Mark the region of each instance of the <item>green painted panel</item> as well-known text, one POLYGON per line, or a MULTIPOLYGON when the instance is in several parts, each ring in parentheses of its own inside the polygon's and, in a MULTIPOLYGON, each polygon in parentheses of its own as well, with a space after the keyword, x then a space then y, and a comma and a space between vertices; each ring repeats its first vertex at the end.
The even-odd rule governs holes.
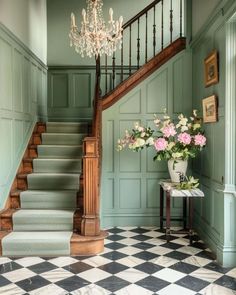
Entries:
POLYGON ((115 195, 114 188, 114 179, 107 179, 104 184, 106 191, 106 196, 108 196, 108 197, 104 203, 103 204, 103 199, 102 201, 103 207, 105 211, 110 209, 114 209, 114 199, 115 195))
MULTIPOLYGON (((130 150, 126 150, 121 153, 119 153, 119 162, 120 172, 141 172, 141 153, 134 152, 128 151, 130 150)), ((120 133, 120 137, 124 136, 124 131, 133 127, 136 121, 120 121, 120 127, 119 125, 120 133)))
POLYGON ((213 204, 213 216, 212 227, 218 235, 219 236, 220 236, 222 223, 223 221, 223 214, 222 209, 224 206, 224 202, 221 193, 216 190, 214 190, 213 193, 213 200, 212 198, 213 204))
POLYGON ((141 90, 139 89, 140 90, 131 95, 133 96, 128 97, 127 101, 123 103, 120 107, 120 114, 140 114, 141 110, 141 90))
POLYGON ((13 124, 12 119, 6 118, 1 118, 0 126, 0 130, 1 138, 5 139, 1 141, 0 150, 1 150, 0 157, 0 161, 1 165, 0 174, 1 185, 6 185, 9 175, 10 171, 7 168, 13 164, 13 155, 14 157, 13 150, 13 133, 12 135, 13 129, 13 124))
POLYGON ((225 145, 224 138, 225 126, 225 122, 224 118, 219 118, 219 123, 218 121, 215 125, 214 123, 213 134, 213 157, 214 161, 213 162, 213 168, 212 179, 217 182, 219 183, 223 183, 224 182, 224 178, 225 172, 224 173, 225 162, 225 158, 222 156, 218 156, 225 154, 225 145), (218 136, 222 136, 222 140, 219 140, 218 136))
POLYGON ((161 113, 164 108, 168 109, 167 101, 168 103, 168 91, 169 87, 168 80, 168 68, 163 69, 165 70, 159 72, 157 76, 156 74, 151 81, 150 79, 146 86, 147 88, 147 112, 148 114, 161 113))
POLYGON ((207 225, 211 225, 212 223, 212 200, 211 202, 212 197, 212 193, 211 188, 203 185, 202 188, 204 192, 205 196, 202 203, 202 217, 205 223, 206 221, 207 225))
POLYGON ((14 75, 13 92, 13 103, 14 111, 18 112, 22 112, 22 106, 23 108, 22 101, 22 55, 19 51, 15 49, 14 52, 14 58, 13 71, 14 75))
POLYGON ((183 85, 184 74, 184 70, 183 59, 180 59, 173 63, 173 86, 175 90, 174 95, 174 111, 177 113, 182 113, 183 111, 183 106, 185 102, 184 100, 183 102, 183 89, 182 85, 183 85))
POLYGON ((149 179, 145 180, 147 181, 146 185, 147 189, 146 196, 147 194, 147 208, 159 208, 160 198, 160 192, 159 185, 157 179, 149 179))
POLYGON ((10 44, 0 36, 0 56, 4 57, 5 58, 1 58, 0 69, 0 105, 1 109, 10 110, 12 109, 12 100, 13 94, 12 87, 13 83, 12 66, 12 48, 10 44))
POLYGON ((23 121, 21 120, 14 120, 14 124, 13 128, 14 132, 14 148, 13 146, 14 162, 17 157, 18 152, 19 154, 19 149, 21 146, 22 141, 23 143, 23 121))
POLYGON ((141 208, 141 180, 139 179, 120 179, 120 186, 119 190, 120 192, 119 198, 120 208, 123 209, 137 209, 141 208))
POLYGON ((30 63, 29 59, 24 57, 23 62, 23 67, 22 84, 22 94, 23 106, 23 110, 26 112, 24 113, 29 113, 31 108, 30 103, 31 103, 30 96, 30 63))
POLYGON ((107 172, 114 172, 114 155, 115 151, 114 138, 114 122, 113 120, 109 120, 108 122, 107 120, 107 128, 105 128, 105 129, 107 133, 106 138, 107 138, 107 142, 105 143, 104 144, 110 147, 108 150, 107 150, 105 159, 106 161, 104 164, 106 168, 105 168, 107 172))
POLYGON ((31 92, 32 102, 37 103, 37 66, 33 63, 31 63, 31 92))
POLYGON ((90 108, 91 106, 91 74, 87 73, 81 73, 77 74, 74 74, 73 77, 73 89, 74 89, 73 93, 74 99, 73 103, 74 107, 83 108, 90 108))
POLYGON ((50 107, 59 108, 64 108, 68 107, 69 104, 68 99, 68 87, 69 89, 68 82, 68 76, 65 74, 56 74, 51 77, 51 96, 52 98, 50 107))

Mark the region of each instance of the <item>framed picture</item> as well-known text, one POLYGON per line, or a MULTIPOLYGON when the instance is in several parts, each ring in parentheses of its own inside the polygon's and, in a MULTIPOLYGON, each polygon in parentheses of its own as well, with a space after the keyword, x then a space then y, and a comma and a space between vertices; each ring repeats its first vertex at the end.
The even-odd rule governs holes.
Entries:
POLYGON ((213 84, 215 84, 219 82, 218 67, 218 55, 216 50, 215 50, 204 60, 205 68, 205 87, 207 87, 213 84))
POLYGON ((212 95, 212 96, 206 98, 202 100, 203 112, 203 122, 205 123, 216 122, 218 119, 218 108, 216 95, 212 95))

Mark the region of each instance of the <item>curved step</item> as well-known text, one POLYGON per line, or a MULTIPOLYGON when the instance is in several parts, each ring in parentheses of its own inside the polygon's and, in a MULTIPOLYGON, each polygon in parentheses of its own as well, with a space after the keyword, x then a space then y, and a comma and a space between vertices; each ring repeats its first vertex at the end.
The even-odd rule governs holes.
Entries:
POLYGON ((36 173, 80 173, 81 171, 81 159, 39 159, 39 158, 33 160, 33 171, 36 173))
POLYGON ((39 145, 37 148, 39 158, 81 158, 82 156, 82 145, 39 145))
POLYGON ((31 209, 29 210, 25 209, 21 209, 13 214, 12 219, 13 217, 13 230, 16 231, 73 231, 73 224, 74 210, 43 210, 31 209))
POLYGON ((3 236, 2 243, 2 255, 7 256, 11 256, 15 257, 20 256, 53 256, 53 257, 57 256, 70 255, 70 242, 72 235, 72 231, 52 232, 37 232, 31 231, 33 232, 12 232, 4 237, 3 236))
POLYGON ((75 190, 28 190, 20 193, 20 200, 21 208, 24 209, 63 209, 76 208, 77 204, 78 192, 75 190))
POLYGON ((89 126, 87 122, 80 122, 76 123, 68 122, 47 122, 46 125, 46 132, 49 133, 88 133, 88 130, 89 126))
POLYGON ((58 174, 54 173, 33 173, 27 175, 28 187, 29 190, 56 190, 63 189, 79 190, 79 188, 80 174, 71 174, 67 173, 63 174, 62 173, 58 174))
POLYGON ((85 136, 84 134, 70 133, 43 133, 41 134, 42 140, 42 144, 51 145, 49 144, 58 145, 78 145, 82 144, 83 139, 85 136))

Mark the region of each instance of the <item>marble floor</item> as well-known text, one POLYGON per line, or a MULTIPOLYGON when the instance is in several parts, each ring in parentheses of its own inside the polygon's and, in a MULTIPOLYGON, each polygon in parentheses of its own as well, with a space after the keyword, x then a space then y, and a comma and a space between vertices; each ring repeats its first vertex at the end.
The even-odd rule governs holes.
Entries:
POLYGON ((194 237, 194 242, 190 247, 188 238, 185 234, 171 235, 171 241, 167 243, 163 234, 158 228, 150 227, 124 227, 109 228, 110 235, 105 241, 105 251, 99 255, 88 257, 61 257, 51 258, 35 257, 13 258, 0 257, 0 294, 5 295, 29 294, 36 295, 61 295, 65 294, 82 295, 106 295, 110 294, 123 295, 151 295, 155 294, 164 295, 231 295, 236 294, 236 268, 223 268, 216 263, 211 252, 197 236, 194 237))

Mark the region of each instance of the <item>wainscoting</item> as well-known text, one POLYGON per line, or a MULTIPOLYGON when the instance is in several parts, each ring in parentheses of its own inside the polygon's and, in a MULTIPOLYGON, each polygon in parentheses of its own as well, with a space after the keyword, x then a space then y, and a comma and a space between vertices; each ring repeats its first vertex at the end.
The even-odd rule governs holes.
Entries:
POLYGON ((47 67, 19 40, 4 26, 0 23, 0 54, 1 58, 0 67, 0 134, 1 138, 0 153, 0 208, 3 207, 18 166, 20 162, 33 127, 36 121, 40 120, 47 121, 47 67))
MULTIPOLYGON (((101 205, 101 210, 102 226, 147 225, 159 225, 159 187, 158 182, 160 179, 168 177, 167 166, 165 162, 153 162, 154 153, 151 149, 136 153, 128 150, 117 153, 116 148, 117 139, 123 136, 126 129, 132 129, 135 122, 139 122, 144 125, 153 125, 154 114, 161 115, 165 107, 169 114, 175 116, 180 112, 191 113, 191 53, 184 51, 172 59, 129 93, 113 106, 103 112, 103 153, 102 176, 101 205)), ((175 200, 172 205, 173 215, 180 215, 182 211, 182 204, 180 200, 175 200)))

